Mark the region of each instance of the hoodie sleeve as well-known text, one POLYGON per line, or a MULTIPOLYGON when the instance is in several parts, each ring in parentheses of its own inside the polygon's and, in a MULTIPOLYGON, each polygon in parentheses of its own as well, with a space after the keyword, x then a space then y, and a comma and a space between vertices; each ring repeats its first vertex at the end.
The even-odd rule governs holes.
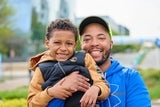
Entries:
POLYGON ((143 105, 143 107, 151 107, 151 103, 148 91, 146 86, 141 76, 138 72, 132 71, 134 72, 129 72, 127 73, 131 73, 127 75, 126 86, 127 92, 126 92, 127 94, 126 99, 127 101, 126 106, 129 107, 135 107, 141 105, 143 105))
POLYGON ((109 95, 110 90, 108 84, 105 80, 103 76, 98 73, 99 71, 98 72, 99 69, 94 60, 89 54, 86 54, 85 61, 85 63, 86 69, 87 67, 89 71, 92 79, 93 79, 93 85, 95 85, 99 87, 101 92, 101 93, 98 97, 99 100, 103 100, 107 98, 109 95))
POLYGON ((50 97, 47 93, 47 89, 46 89, 43 91, 41 87, 44 81, 40 70, 38 67, 35 69, 34 75, 30 83, 29 88, 29 92, 27 100, 27 106, 30 107, 45 107, 52 98, 53 97, 50 97))

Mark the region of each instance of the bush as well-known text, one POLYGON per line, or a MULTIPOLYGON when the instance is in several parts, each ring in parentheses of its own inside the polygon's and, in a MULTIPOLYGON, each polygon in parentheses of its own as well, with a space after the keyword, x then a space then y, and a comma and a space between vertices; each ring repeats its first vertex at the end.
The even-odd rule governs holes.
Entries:
POLYGON ((160 79, 160 70, 150 69, 146 70, 140 70, 141 75, 142 75, 147 86, 150 94, 151 99, 156 99, 160 98, 160 90, 159 92, 160 87, 159 83, 160 79))
POLYGON ((26 99, 22 98, 21 99, 17 99, 7 100, 9 99, 0 100, 0 107, 27 107, 26 99))

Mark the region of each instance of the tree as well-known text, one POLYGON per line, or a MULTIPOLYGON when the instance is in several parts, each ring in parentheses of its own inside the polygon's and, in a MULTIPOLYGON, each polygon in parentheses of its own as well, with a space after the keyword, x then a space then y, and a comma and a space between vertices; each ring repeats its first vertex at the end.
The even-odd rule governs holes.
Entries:
POLYGON ((13 9, 9 6, 7 5, 7 1, 5 0, 0 0, 0 53, 5 54, 9 53, 10 49, 8 46, 8 42, 11 37, 15 35, 15 34, 11 28, 10 27, 10 23, 9 19, 11 15, 12 16, 14 13, 13 9))
POLYGON ((38 19, 38 16, 36 11, 34 7, 32 10, 32 23, 31 27, 32 31, 31 38, 32 41, 35 46, 35 52, 37 53, 41 51, 42 49, 43 51, 42 47, 41 47, 44 41, 45 33, 46 26, 41 23, 38 19))

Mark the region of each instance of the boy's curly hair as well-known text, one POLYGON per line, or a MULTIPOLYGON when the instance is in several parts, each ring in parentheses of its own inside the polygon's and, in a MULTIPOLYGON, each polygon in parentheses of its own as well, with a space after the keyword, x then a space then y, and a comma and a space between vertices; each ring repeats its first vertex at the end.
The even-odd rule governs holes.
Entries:
POLYGON ((77 41, 78 35, 78 30, 76 26, 68 19, 64 18, 58 18, 60 19, 56 19, 56 20, 51 22, 51 24, 47 27, 46 34, 46 38, 49 39, 50 39, 51 35, 52 32, 56 30, 64 30, 73 32, 75 36, 75 40, 77 41))

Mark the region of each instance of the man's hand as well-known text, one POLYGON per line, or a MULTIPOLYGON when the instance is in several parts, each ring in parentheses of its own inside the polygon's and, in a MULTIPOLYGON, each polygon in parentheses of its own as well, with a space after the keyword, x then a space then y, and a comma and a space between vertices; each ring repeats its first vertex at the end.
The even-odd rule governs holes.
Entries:
POLYGON ((90 85, 89 82, 88 84, 89 79, 81 75, 80 75, 78 71, 74 71, 76 72, 73 72, 67 76, 66 75, 65 79, 62 84, 64 88, 65 87, 68 88, 71 92, 75 92, 79 90, 80 91, 85 92, 89 89, 90 85))
POLYGON ((69 92, 71 91, 67 88, 62 86, 62 82, 63 83, 65 79, 63 79, 61 80, 52 87, 48 88, 48 94, 53 97, 56 98, 63 99, 64 100, 73 94, 71 93, 73 92, 69 92))
POLYGON ((87 81, 89 81, 89 79, 79 74, 78 70, 77 72, 74 72, 69 75, 65 77, 57 83, 52 87, 48 88, 48 94, 53 97, 56 98, 65 99, 72 95, 72 93, 73 93, 79 90, 80 91, 85 92, 89 89, 90 85, 87 81))

